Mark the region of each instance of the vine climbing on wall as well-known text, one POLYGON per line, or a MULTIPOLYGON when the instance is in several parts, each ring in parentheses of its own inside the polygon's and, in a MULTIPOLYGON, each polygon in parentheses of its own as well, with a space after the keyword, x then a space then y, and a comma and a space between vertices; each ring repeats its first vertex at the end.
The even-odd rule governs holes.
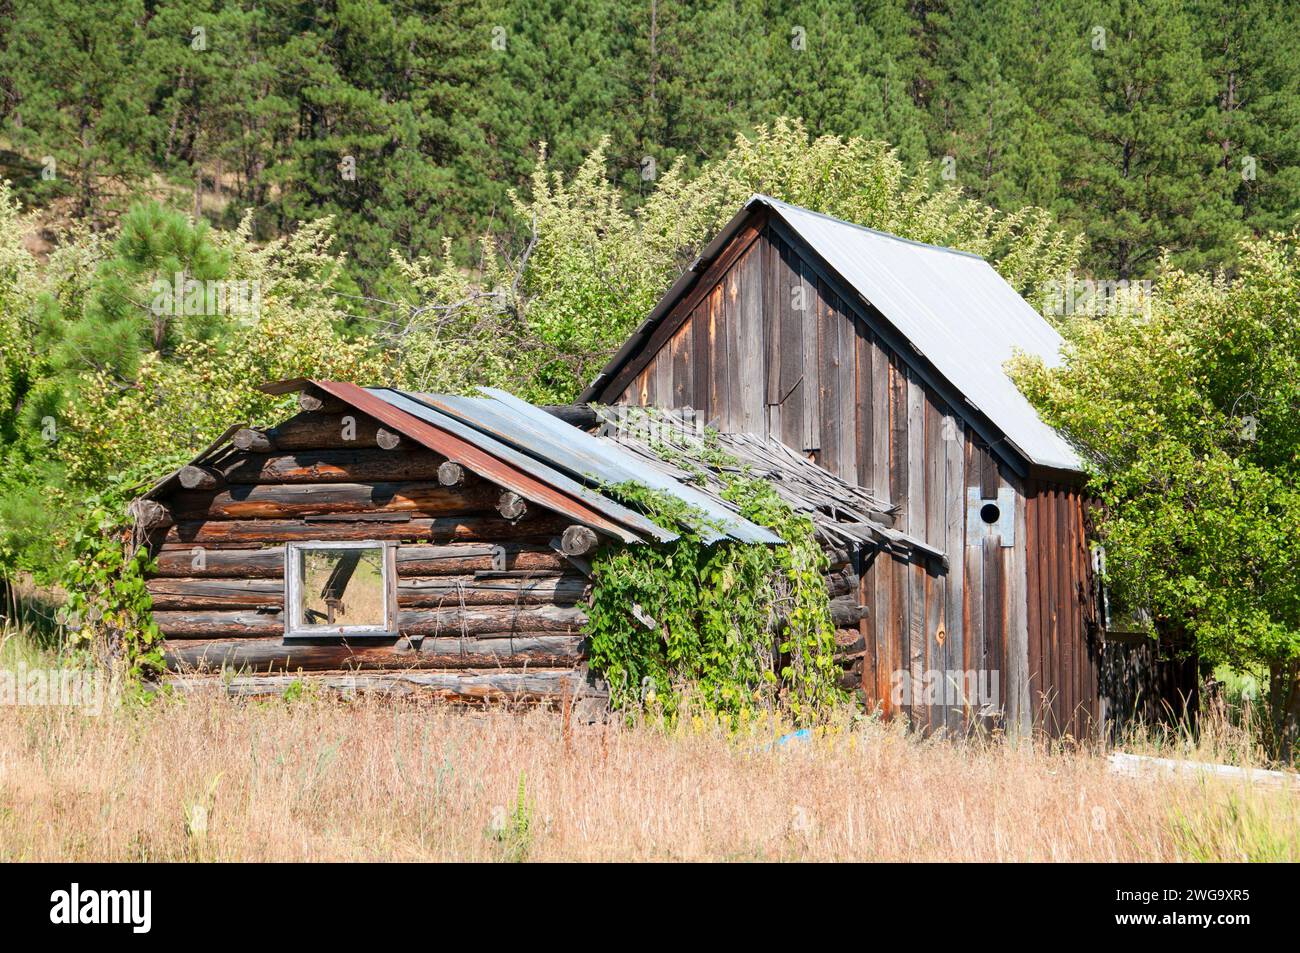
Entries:
POLYGON ((615 706, 628 711, 642 706, 675 715, 687 693, 714 712, 742 716, 759 710, 781 708, 800 722, 811 722, 846 698, 838 683, 834 633, 824 576, 829 561, 814 537, 813 523, 782 501, 767 482, 731 467, 723 496, 737 506, 741 517, 773 529, 785 542, 774 546, 745 544, 726 539, 707 542, 712 526, 703 514, 676 499, 634 483, 620 484, 609 489, 662 525, 674 527, 681 536, 671 544, 608 548, 593 559, 593 600, 588 623, 591 663, 608 678, 615 706))

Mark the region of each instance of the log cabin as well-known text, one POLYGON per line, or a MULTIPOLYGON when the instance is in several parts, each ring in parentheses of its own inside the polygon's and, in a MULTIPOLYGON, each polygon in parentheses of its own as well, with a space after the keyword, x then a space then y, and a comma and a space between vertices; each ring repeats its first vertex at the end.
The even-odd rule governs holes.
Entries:
MULTIPOLYGON (((265 386, 269 394, 297 394, 299 413, 271 428, 230 427, 220 438, 133 503, 136 545, 149 546, 157 565, 147 582, 163 643, 167 680, 180 689, 218 685, 236 694, 274 694, 303 677, 330 689, 424 695, 472 703, 500 700, 553 703, 569 698, 593 711, 608 702, 608 688, 587 665, 583 627, 591 591, 589 558, 598 546, 671 545, 678 534, 611 499, 607 487, 632 480, 674 496, 707 516, 706 538, 750 545, 778 545, 781 537, 738 516, 717 478, 700 484, 700 473, 721 466, 706 448, 698 420, 633 421, 609 408, 537 408, 499 390, 461 397, 302 379, 265 386), (670 466, 652 448, 671 440, 679 463, 670 466), (688 454, 700 464, 688 477, 679 462, 688 454)), ((842 662, 849 671, 861 652, 855 554, 862 547, 943 557, 893 526, 891 508, 778 443, 739 435, 725 439, 724 450, 778 481, 778 491, 811 520, 834 562, 826 579, 842 662)))
POLYGON ((857 555, 862 659, 856 670, 868 704, 927 729, 963 730, 973 721, 1011 732, 1092 738, 1134 710, 1186 705, 1195 696, 1195 665, 1163 665, 1146 638, 1136 650, 1151 657, 1138 665, 1100 620, 1083 464, 1074 447, 1040 419, 1004 369, 1016 349, 1057 364, 1062 341, 1057 331, 980 256, 881 233, 756 194, 722 229, 580 397, 579 403, 690 409, 721 431, 774 439, 807 457, 833 476, 862 488, 896 515, 893 529, 921 543, 904 551, 861 550, 857 555))

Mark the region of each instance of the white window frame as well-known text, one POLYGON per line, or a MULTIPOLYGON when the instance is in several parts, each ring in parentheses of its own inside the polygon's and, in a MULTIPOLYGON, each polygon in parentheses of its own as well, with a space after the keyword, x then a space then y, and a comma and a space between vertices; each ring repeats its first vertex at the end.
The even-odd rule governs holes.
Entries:
POLYGON ((324 541, 298 541, 285 543, 285 592, 286 598, 284 639, 318 639, 362 637, 367 638, 397 638, 396 559, 396 544, 390 541, 371 540, 342 542, 324 541), (360 550, 378 550, 382 551, 382 578, 384 590, 384 620, 382 625, 350 625, 308 624, 302 620, 301 577, 302 553, 306 551, 329 550, 360 550))

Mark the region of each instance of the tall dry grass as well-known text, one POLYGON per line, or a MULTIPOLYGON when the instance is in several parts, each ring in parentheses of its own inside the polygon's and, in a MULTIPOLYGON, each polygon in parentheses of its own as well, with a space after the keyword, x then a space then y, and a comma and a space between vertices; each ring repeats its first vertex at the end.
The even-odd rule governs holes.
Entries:
POLYGON ((1127 779, 1109 773, 1102 754, 983 742, 924 741, 877 722, 842 723, 807 742, 772 743, 779 725, 731 733, 704 721, 687 721, 676 728, 575 725, 556 713, 476 712, 363 699, 249 702, 209 694, 90 716, 62 708, 8 708, 0 718, 0 860, 1052 860, 1067 861, 1300 859, 1300 795, 1221 780, 1127 779))

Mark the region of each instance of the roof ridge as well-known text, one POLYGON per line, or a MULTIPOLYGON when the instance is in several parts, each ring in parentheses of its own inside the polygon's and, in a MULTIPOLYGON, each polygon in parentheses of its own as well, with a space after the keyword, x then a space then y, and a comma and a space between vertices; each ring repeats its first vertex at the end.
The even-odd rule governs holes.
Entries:
POLYGON ((841 225, 898 242, 922 248, 948 253, 981 261, 988 264, 988 259, 976 253, 960 249, 908 238, 836 217, 831 215, 801 206, 795 205, 762 193, 754 193, 749 202, 759 201, 779 210, 785 208, 823 219, 835 224, 841 225))

